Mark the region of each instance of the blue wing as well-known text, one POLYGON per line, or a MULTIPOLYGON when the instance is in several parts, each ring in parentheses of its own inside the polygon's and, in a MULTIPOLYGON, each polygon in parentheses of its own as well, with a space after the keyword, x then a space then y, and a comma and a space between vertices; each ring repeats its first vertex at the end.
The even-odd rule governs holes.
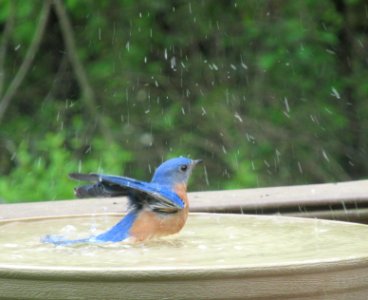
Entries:
POLYGON ((95 183, 76 188, 76 194, 81 197, 111 196, 110 197, 126 195, 129 196, 133 206, 131 212, 127 215, 119 222, 107 231, 99 235, 82 239, 70 240, 60 236, 50 235, 45 236, 41 241, 45 243, 51 243, 57 245, 69 245, 85 243, 119 242, 129 237, 129 231, 133 224, 141 207, 145 206, 154 211, 165 213, 174 213, 184 208, 185 204, 181 198, 173 191, 170 188, 153 183, 149 183, 140 181, 126 177, 115 176, 99 174, 84 174, 74 173, 69 176, 78 180, 91 181, 95 183))
POLYGON ((110 196, 110 197, 127 195, 130 196, 132 204, 139 207, 145 205, 149 206, 152 210, 164 212, 174 212, 184 208, 185 205, 182 199, 173 191, 169 188, 158 184, 139 181, 128 177, 116 176, 100 174, 84 174, 74 173, 69 176, 78 180, 92 181, 96 183, 83 186, 77 188, 76 191, 77 196, 83 197, 110 196))

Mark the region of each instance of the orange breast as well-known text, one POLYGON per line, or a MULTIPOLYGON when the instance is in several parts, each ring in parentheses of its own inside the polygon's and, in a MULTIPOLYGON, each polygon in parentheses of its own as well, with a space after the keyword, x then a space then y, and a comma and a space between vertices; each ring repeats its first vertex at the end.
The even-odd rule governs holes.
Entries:
POLYGON ((179 184, 174 187, 174 190, 180 198, 184 201, 186 209, 187 208, 189 208, 189 203, 187 195, 187 188, 185 184, 179 184))
POLYGON ((186 222, 188 214, 189 209, 189 205, 185 185, 179 185, 175 187, 175 191, 181 198, 185 202, 185 207, 181 210, 176 213, 168 214, 159 213, 144 209, 139 213, 130 231, 130 235, 134 241, 143 241, 151 238, 173 234, 178 232, 182 229, 186 222))

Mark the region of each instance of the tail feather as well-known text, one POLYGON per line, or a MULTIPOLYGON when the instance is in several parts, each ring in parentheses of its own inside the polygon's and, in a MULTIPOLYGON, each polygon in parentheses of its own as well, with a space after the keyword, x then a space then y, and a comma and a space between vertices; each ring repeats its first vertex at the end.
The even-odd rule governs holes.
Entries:
POLYGON ((69 245, 86 243, 90 242, 94 239, 93 238, 89 238, 70 240, 63 238, 65 237, 54 235, 47 235, 41 239, 41 242, 46 243, 50 243, 59 246, 65 246, 69 245))
POLYGON ((47 235, 41 239, 41 242, 46 243, 50 243, 59 246, 65 246, 77 244, 90 243, 98 243, 115 242, 119 242, 124 240, 129 237, 129 232, 135 221, 137 217, 137 213, 134 209, 133 211, 129 212, 126 216, 115 225, 111 228, 105 232, 98 235, 86 238, 71 240, 65 238, 61 236, 53 235, 47 235))
POLYGON ((138 211, 134 210, 130 212, 125 216, 125 217, 110 229, 107 231, 95 237, 96 242, 97 241, 104 242, 118 242, 123 240, 129 237, 129 232, 135 221, 137 217, 137 212, 138 211))

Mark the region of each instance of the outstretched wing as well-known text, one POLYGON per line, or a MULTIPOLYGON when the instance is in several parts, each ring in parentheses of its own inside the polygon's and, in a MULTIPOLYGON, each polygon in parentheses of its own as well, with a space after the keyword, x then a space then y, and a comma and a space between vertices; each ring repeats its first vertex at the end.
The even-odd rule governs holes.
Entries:
POLYGON ((95 182, 94 184, 83 186, 76 188, 76 193, 78 197, 86 197, 107 196, 111 197, 128 195, 130 198, 133 206, 140 207, 145 205, 154 211, 170 213, 171 212, 175 212, 185 207, 183 200, 173 191, 170 189, 157 184, 139 181, 131 178, 126 177, 98 174, 87 174, 73 173, 69 176, 74 179, 95 182))

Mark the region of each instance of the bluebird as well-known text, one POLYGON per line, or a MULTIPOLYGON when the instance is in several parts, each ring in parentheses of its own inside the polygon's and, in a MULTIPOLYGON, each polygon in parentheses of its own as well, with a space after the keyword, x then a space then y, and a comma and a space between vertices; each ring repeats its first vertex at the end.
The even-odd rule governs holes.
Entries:
POLYGON ((81 243, 98 243, 128 241, 133 242, 137 242, 146 240, 157 237, 173 234, 179 232, 185 224, 187 219, 189 208, 187 193, 187 184, 193 168, 203 160, 194 160, 183 157, 179 157, 168 160, 163 163, 156 169, 151 182, 146 182, 126 177, 100 174, 91 174, 71 173, 70 177, 77 180, 94 182, 93 183, 75 188, 75 193, 78 198, 95 197, 108 197, 127 196, 129 201, 128 208, 128 212, 122 220, 105 232, 98 235, 82 239, 69 240, 59 236, 47 235, 41 240, 46 243, 51 243, 57 245, 67 245, 81 243))

